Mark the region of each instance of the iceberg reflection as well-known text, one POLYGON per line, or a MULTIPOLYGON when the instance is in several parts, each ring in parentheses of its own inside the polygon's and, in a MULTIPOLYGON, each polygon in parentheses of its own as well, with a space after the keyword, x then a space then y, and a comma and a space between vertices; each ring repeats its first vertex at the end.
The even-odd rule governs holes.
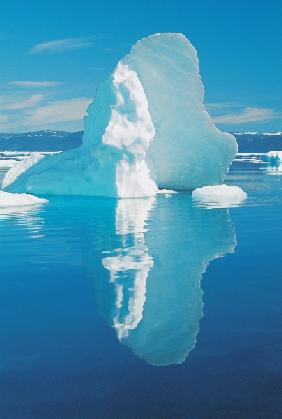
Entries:
POLYGON ((152 199, 137 200, 119 200, 116 211, 116 234, 121 237, 121 247, 115 250, 113 255, 103 258, 102 262, 104 267, 110 271, 110 282, 114 284, 116 297, 115 302, 115 308, 116 312, 113 319, 113 324, 116 330, 119 339, 128 338, 129 332, 135 329, 142 319, 145 301, 146 301, 146 286, 149 272, 153 266, 153 258, 149 255, 144 236, 145 230, 144 226, 154 201, 153 197, 152 199))
POLYGON ((191 199, 181 195, 168 198, 161 197, 156 204, 156 199, 122 200, 117 203, 115 224, 117 243, 115 248, 103 254, 102 265, 109 273, 109 284, 100 285, 100 297, 103 301, 103 312, 115 329, 119 340, 130 348, 141 358, 153 365, 162 366, 182 363, 195 346, 203 305, 202 299, 201 278, 212 260, 233 252, 236 244, 235 231, 226 208, 209 210, 192 206, 191 199))

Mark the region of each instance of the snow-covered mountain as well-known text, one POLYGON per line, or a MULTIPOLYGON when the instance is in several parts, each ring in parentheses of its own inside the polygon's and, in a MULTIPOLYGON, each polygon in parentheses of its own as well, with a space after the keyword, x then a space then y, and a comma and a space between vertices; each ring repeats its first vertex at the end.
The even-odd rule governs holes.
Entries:
POLYGON ((62 131, 42 130, 41 131, 22 133, 0 133, 0 151, 59 151, 77 147, 81 144, 83 131, 69 133, 71 132, 62 131))
POLYGON ((273 150, 282 150, 282 132, 271 133, 267 132, 233 132, 232 134, 236 137, 237 143, 238 141, 239 152, 260 152, 264 153, 273 150))
MULTIPOLYGON (((82 140, 83 131, 74 132, 45 130, 40 131, 24 133, 0 133, 0 151, 59 151, 77 147, 81 144, 82 140)), ((282 150, 282 132, 271 133, 267 132, 233 132, 232 134, 236 137, 239 147, 239 152, 267 152, 273 150, 282 150)))

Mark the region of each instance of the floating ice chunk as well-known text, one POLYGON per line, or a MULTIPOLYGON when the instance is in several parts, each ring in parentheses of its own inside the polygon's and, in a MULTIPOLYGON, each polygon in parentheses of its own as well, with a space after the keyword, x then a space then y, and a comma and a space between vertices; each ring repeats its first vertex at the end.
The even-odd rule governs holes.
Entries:
POLYGON ((270 151, 266 154, 270 157, 279 157, 277 158, 282 159, 282 151, 270 151))
POLYGON ((5 175, 2 182, 2 187, 5 188, 15 181, 17 178, 19 176, 28 169, 34 165, 45 156, 44 155, 40 153, 36 152, 30 154, 30 155, 15 163, 5 175))
POLYGON ((159 189, 158 191, 158 195, 172 195, 177 194, 177 191, 168 189, 159 189))
POLYGON ((223 184, 222 185, 208 186, 203 186, 205 187, 195 189, 192 193, 192 196, 194 200, 202 204, 206 204, 213 207, 225 207, 237 205, 241 203, 245 198, 246 200, 247 195, 240 187, 236 186, 230 186, 223 184))
POLYGON ((15 194, 2 191, 0 191, 0 208, 12 207, 25 206, 35 205, 48 203, 48 200, 41 198, 28 194, 22 193, 24 194, 19 194, 15 193, 15 194))
POLYGON ((282 158, 282 151, 271 151, 263 155, 262 159, 268 163, 273 166, 278 166, 281 164, 282 158))
POLYGON ((95 100, 89 107, 85 122, 83 142, 81 147, 53 156, 45 158, 23 172, 18 173, 18 178, 9 177, 9 182, 5 181, 5 186, 12 192, 29 192, 37 194, 76 195, 91 195, 121 197, 148 197, 156 195, 158 189, 192 190, 203 185, 221 183, 237 150, 237 143, 232 135, 219 131, 214 125, 203 104, 204 93, 199 71, 199 65, 196 50, 183 34, 171 33, 152 35, 136 43, 129 54, 120 61, 112 74, 98 89, 95 100))
POLYGON ((279 175, 279 177, 282 173, 282 151, 270 151, 265 155, 263 156, 263 160, 267 163, 266 167, 266 171, 268 175, 279 175))
POLYGON ((17 160, 9 159, 4 159, 2 160, 1 158, 0 163, 0 168, 10 169, 12 167, 17 164, 17 160))

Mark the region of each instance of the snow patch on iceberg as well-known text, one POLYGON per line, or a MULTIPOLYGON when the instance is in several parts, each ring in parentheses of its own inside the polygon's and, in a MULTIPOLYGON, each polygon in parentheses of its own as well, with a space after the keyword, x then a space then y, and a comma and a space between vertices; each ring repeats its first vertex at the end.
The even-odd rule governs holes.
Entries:
POLYGON ((15 193, 15 194, 2 191, 0 191, 0 208, 15 207, 29 206, 32 205, 44 204, 48 203, 48 200, 31 195, 23 193, 24 194, 19 194, 15 193))
POLYGON ((95 100, 88 108, 82 146, 77 149, 67 151, 58 155, 48 156, 23 172, 11 182, 12 176, 5 183, 7 190, 15 192, 29 192, 37 194, 75 195, 91 195, 130 198, 155 196, 159 189, 191 190, 204 185, 222 183, 237 149, 237 143, 232 135, 219 131, 214 125, 203 104, 204 92, 199 72, 199 65, 196 50, 183 34, 165 33, 153 35, 136 43, 129 54, 120 61, 112 74, 98 89, 95 100))
POLYGON ((149 170, 144 159, 150 143, 154 137, 155 131, 148 109, 148 103, 141 83, 135 71, 129 70, 129 66, 119 63, 113 76, 113 85, 116 96, 116 103, 111 109, 111 117, 105 132, 102 137, 102 143, 109 145, 121 151, 121 155, 116 167, 116 182, 117 196, 124 198, 132 198, 146 196, 154 196, 157 191, 157 186, 151 178, 149 170))
POLYGON ((238 186, 230 186, 223 184, 222 185, 208 186, 203 186, 205 187, 195 189, 192 193, 192 198, 199 203, 214 207, 224 207, 235 206, 239 204, 247 198, 247 194, 238 186))

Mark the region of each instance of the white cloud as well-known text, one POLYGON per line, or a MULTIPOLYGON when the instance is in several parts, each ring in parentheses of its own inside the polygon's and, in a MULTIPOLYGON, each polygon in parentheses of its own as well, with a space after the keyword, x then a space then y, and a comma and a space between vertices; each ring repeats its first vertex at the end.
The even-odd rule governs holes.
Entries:
POLYGON ((87 106, 91 103, 92 99, 83 97, 78 98, 49 102, 48 104, 26 112, 26 118, 24 122, 25 125, 36 126, 41 126, 53 124, 62 122, 77 121, 82 119, 85 114, 87 106))
POLYGON ((0 115, 0 124, 5 124, 9 119, 9 117, 5 115, 0 115))
POLYGON ((231 124, 236 125, 253 122, 264 122, 273 120, 282 117, 281 113, 276 112, 272 109, 266 108, 246 107, 240 112, 232 113, 213 117, 214 123, 223 124, 231 124))
POLYGON ((27 88, 35 88, 48 87, 52 87, 57 86, 63 84, 62 82, 43 81, 42 81, 11 81, 6 84, 13 86, 27 88))
POLYGON ((206 107, 209 111, 218 110, 230 108, 234 108, 242 106, 237 102, 211 102, 205 104, 206 107))
POLYGON ((88 47, 93 44, 93 38, 87 37, 79 37, 75 38, 69 38, 65 39, 53 40, 35 45, 29 51, 30 54, 51 53, 58 53, 66 51, 88 47))
POLYGON ((4 96, 0 97, 0 109, 3 110, 17 110, 31 108, 36 106, 41 102, 44 97, 44 95, 40 94, 34 94, 27 98, 21 99, 16 98, 18 97, 12 96, 4 96))

